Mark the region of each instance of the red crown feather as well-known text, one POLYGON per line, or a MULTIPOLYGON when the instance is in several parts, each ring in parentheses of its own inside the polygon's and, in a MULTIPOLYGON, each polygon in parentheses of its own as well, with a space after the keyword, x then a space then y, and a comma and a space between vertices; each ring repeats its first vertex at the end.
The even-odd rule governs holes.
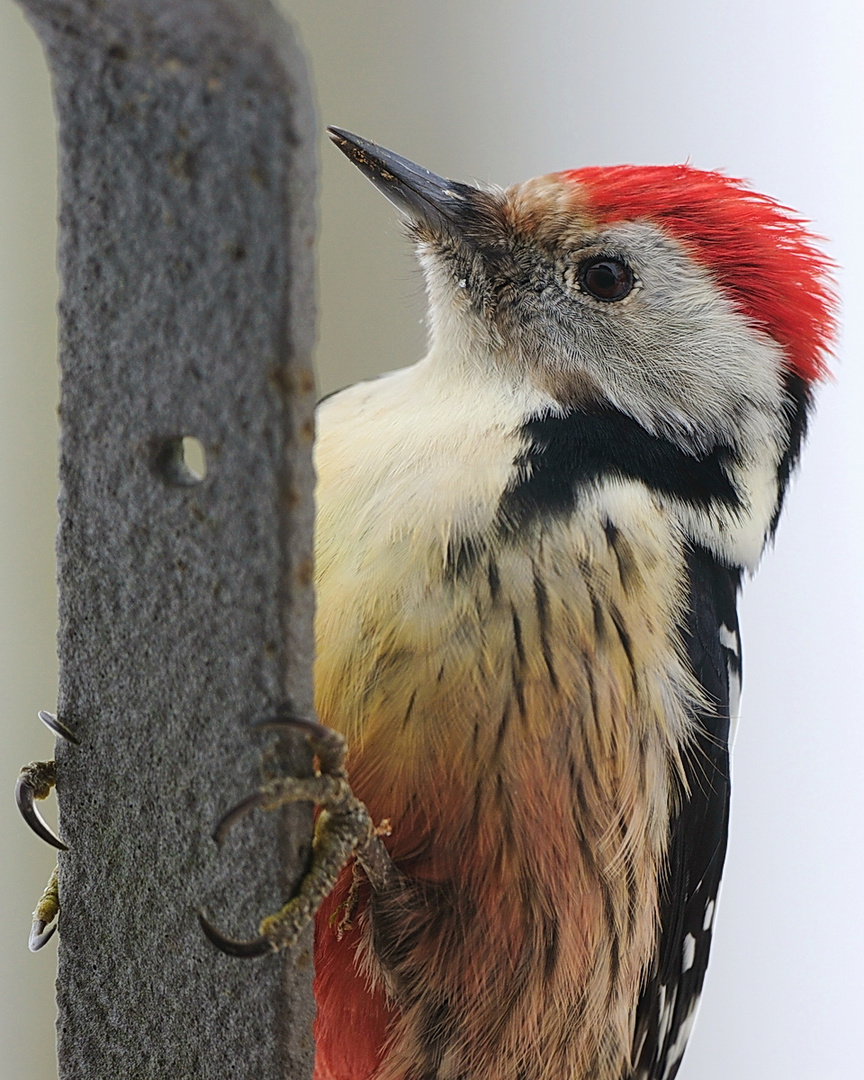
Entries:
POLYGON ((830 350, 836 327, 836 299, 830 274, 833 263, 818 247, 804 220, 777 201, 748 189, 743 181, 715 172, 697 170, 686 165, 590 167, 559 173, 562 180, 576 182, 587 196, 587 209, 602 223, 643 218, 655 221, 691 250, 727 292, 739 310, 764 329, 785 349, 790 369, 809 382, 827 375, 826 355, 830 350))

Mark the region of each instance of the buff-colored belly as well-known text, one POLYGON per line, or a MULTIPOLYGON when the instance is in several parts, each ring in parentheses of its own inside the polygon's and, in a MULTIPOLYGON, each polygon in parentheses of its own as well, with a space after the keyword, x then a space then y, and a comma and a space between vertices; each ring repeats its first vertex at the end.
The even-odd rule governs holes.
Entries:
POLYGON ((372 958, 395 993, 400 1017, 379 1080, 411 1077, 417 1061, 434 1060, 438 1078, 470 1076, 485 1080, 554 1080, 583 1074, 616 1079, 629 1052, 633 1006, 655 941, 659 865, 664 852, 669 776, 685 716, 686 679, 674 643, 657 630, 675 624, 679 585, 652 545, 668 541, 646 529, 609 528, 602 511, 575 532, 566 521, 539 527, 519 548, 488 539, 462 567, 446 569, 439 543, 417 536, 339 553, 340 537, 319 536, 317 704, 321 719, 349 736, 351 781, 376 818, 392 821, 391 853, 416 888, 390 901, 399 934, 399 911, 411 911, 411 948, 390 948, 383 933, 372 958))

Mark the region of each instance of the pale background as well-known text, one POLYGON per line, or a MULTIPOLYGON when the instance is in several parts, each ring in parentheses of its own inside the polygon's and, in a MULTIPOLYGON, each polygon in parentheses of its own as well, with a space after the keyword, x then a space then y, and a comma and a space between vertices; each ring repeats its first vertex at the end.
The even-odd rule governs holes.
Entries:
MULTIPOLYGON (((859 0, 729 0, 716 4, 677 0, 470 0, 291 0, 316 72, 321 121, 347 127, 451 177, 507 184, 542 172, 593 163, 683 161, 743 176, 813 220, 840 264, 845 326, 833 383, 823 390, 807 453, 776 541, 744 599, 745 712, 735 755, 735 789, 731 848, 705 1002, 679 1080, 841 1080, 864 1075, 860 1038, 864 1005, 864 718, 861 705, 863 577, 861 563, 864 435, 862 141, 864 10, 859 0)), ((25 948, 31 910, 52 864, 51 854, 15 816, 10 795, 19 763, 51 753, 52 741, 34 715, 55 701, 53 550, 55 485, 54 150, 48 79, 35 38, 10 0, 0 0, 0 724, 0 951, 0 1077, 52 1080, 54 943, 34 957, 25 948)), ((323 147, 320 370, 322 391, 419 358, 424 345, 422 285, 389 206, 334 148, 323 147)))

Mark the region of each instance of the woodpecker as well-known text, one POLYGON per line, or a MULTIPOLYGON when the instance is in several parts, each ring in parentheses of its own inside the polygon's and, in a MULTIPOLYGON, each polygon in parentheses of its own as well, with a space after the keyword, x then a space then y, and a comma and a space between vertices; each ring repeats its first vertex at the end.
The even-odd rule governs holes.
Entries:
MULTIPOLYGON (((347 131, 333 129, 335 143, 403 213, 428 284, 430 347, 420 362, 325 398, 317 413, 316 706, 321 722, 346 739, 351 789, 319 730, 320 780, 340 788, 318 820, 316 874, 337 824, 357 815, 356 862, 331 873, 336 885, 316 919, 317 1080, 671 1080, 678 1071, 703 987, 727 842, 730 744, 742 669, 736 596, 773 535, 835 330, 830 264, 799 216, 733 178, 684 166, 581 168, 497 190, 450 181, 347 131)), ((295 940, 283 928, 324 891, 320 880, 261 926, 263 947, 295 940)))
POLYGON ((385 845, 401 876, 392 889, 374 890, 347 869, 317 920, 318 1080, 671 1080, 678 1070, 702 991, 727 840, 730 736, 738 713, 741 661, 736 596, 774 532, 834 330, 834 305, 827 261, 797 215, 724 175, 683 166, 585 168, 541 177, 501 191, 452 182, 343 130, 330 129, 334 142, 404 214, 428 284, 430 348, 419 363, 330 396, 318 409, 316 704, 321 721, 346 736, 353 792, 393 830, 385 845), (334 926, 353 889, 351 928, 340 937, 334 926))

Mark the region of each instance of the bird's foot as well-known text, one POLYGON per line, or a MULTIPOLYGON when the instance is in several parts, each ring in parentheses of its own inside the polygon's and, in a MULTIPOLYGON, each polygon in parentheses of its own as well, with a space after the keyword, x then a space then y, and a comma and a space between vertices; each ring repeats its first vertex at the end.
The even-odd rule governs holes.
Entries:
POLYGON ((57 928, 56 920, 60 909, 58 881, 58 867, 55 865, 48 882, 41 896, 33 913, 31 929, 28 940, 28 946, 31 952, 38 952, 53 935, 57 928))
MULTIPOLYGON (((345 899, 337 905, 330 917, 330 925, 334 930, 337 938, 340 942, 346 933, 352 930, 360 901, 361 876, 358 863, 355 861, 350 885, 345 899)), ((390 835, 391 830, 389 818, 376 827, 376 836, 390 835)))
POLYGON ((56 784, 56 765, 54 760, 31 762, 20 769, 15 792, 16 803, 23 818, 34 833, 48 844, 60 850, 66 850, 66 846, 54 833, 42 817, 35 805, 35 801, 46 799, 56 784))
MULTIPOLYGON (((60 850, 67 850, 66 846, 54 833, 39 813, 34 801, 46 799, 56 784, 56 765, 53 761, 32 762, 21 768, 16 785, 15 795, 16 803, 22 816, 34 833, 47 843, 60 850)), ((59 912, 58 871, 56 865, 33 914, 33 920, 29 937, 29 948, 35 952, 42 948, 56 930, 56 918, 59 912)), ((51 713, 41 710, 38 714, 40 720, 59 736, 76 745, 79 741, 70 730, 51 713)))
POLYGON ((373 889, 384 886, 396 872, 380 836, 389 834, 389 822, 376 829, 365 805, 352 793, 345 769, 346 744, 341 735, 316 722, 294 717, 283 717, 263 724, 259 728, 300 730, 306 733, 317 762, 316 773, 310 777, 285 777, 271 780, 228 812, 218 824, 214 835, 217 843, 221 843, 234 823, 254 808, 272 810, 293 803, 310 801, 320 809, 314 829, 311 865, 293 897, 277 912, 264 918, 260 924, 258 937, 248 941, 239 941, 225 936, 199 911, 199 918, 204 933, 217 948, 232 956, 253 957, 291 947, 314 917, 322 902, 332 890, 343 868, 355 856, 369 876, 373 889))

